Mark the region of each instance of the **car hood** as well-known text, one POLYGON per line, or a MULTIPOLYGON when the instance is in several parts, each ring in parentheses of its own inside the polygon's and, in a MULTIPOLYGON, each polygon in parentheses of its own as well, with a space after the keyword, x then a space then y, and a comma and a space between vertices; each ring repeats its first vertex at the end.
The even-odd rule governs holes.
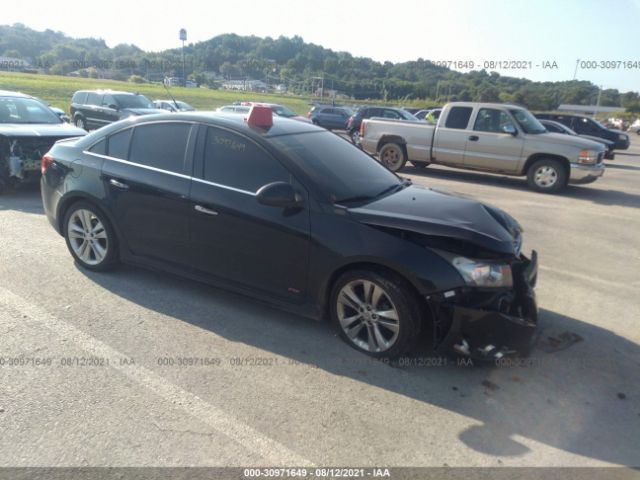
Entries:
POLYGON ((429 236, 453 238, 474 244, 490 251, 511 256, 519 254, 522 228, 515 219, 500 209, 471 199, 421 186, 412 185, 394 194, 381 198, 363 206, 347 209, 354 219, 364 224, 409 231, 429 236))
POLYGON ((599 143, 604 144, 602 145, 611 146, 616 144, 612 141, 604 138, 582 134, 578 137, 582 138, 599 143))
POLYGON ((136 115, 144 115, 166 113, 166 110, 153 108, 126 108, 119 110, 122 112, 131 114, 136 115))
POLYGON ((88 133, 84 130, 66 123, 59 124, 0 124, 0 135, 14 138, 19 137, 66 137, 83 136, 88 133))
POLYGON ((604 147, 602 143, 577 136, 557 133, 548 132, 541 134, 529 136, 530 141, 540 140, 541 143, 554 143, 560 145, 567 145, 582 149, 592 149, 598 151, 604 151, 604 147), (533 137, 541 137, 539 138, 531 138, 533 137))

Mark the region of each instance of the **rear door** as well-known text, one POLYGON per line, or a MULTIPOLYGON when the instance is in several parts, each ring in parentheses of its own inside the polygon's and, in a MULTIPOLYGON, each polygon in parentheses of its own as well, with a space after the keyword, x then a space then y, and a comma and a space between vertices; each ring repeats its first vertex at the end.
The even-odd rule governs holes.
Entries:
POLYGON ((108 197, 108 206, 124 238, 128 250, 135 255, 183 267, 188 266, 188 220, 191 207, 189 200, 193 150, 197 127, 188 122, 161 122, 141 125, 121 131, 109 137, 107 144, 107 158, 103 166, 103 180, 108 197))
POLYGON ((86 104, 82 106, 82 113, 84 114, 86 122, 88 128, 99 128, 104 125, 104 122, 100 110, 102 95, 94 92, 89 92, 86 100, 86 104))
POLYGON ((468 138, 471 134, 467 129, 473 112, 473 108, 469 106, 454 106, 449 109, 446 119, 444 123, 440 122, 436 128, 432 151, 433 161, 444 164, 462 166, 464 163, 464 157, 468 138))
POLYGON ((306 292, 310 229, 307 192, 278 160, 252 140, 237 133, 216 127, 202 127, 196 158, 194 181, 191 193, 190 231, 193 268, 204 274, 229 281, 237 285, 273 295, 295 302, 301 300, 306 292), (289 211, 259 204, 256 199, 256 191, 264 185, 276 181, 290 182, 303 196, 305 208, 289 211))
POLYGON ((502 128, 509 127, 516 128, 515 122, 509 113, 500 109, 488 108, 480 108, 476 114, 473 128, 467 140, 464 161, 464 165, 468 167, 495 171, 512 173, 518 170, 524 144, 524 140, 522 132, 515 136, 504 132, 502 128))

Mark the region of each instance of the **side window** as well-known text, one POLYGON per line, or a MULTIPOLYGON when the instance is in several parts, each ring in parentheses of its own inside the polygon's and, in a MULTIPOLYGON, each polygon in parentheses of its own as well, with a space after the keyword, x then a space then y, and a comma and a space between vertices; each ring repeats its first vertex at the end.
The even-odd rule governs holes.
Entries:
POLYGON ((465 129, 467 128, 472 111, 472 107, 452 107, 449 112, 445 124, 445 128, 460 129, 465 129))
POLYGON ((392 110, 386 110, 386 108, 383 112, 382 116, 385 118, 395 119, 399 119, 401 118, 399 114, 396 112, 392 110))
POLYGON ((77 92, 73 95, 72 99, 72 103, 79 104, 84 104, 86 101, 87 96, 87 92, 77 92))
POLYGON ((494 109, 483 108, 478 112, 474 126, 474 131, 479 131, 497 133, 503 133, 503 127, 507 125, 514 125, 507 113, 503 111, 494 109))
POLYGON ((129 146, 132 130, 131 128, 130 128, 114 134, 110 136, 108 140, 107 151, 108 156, 125 160, 128 159, 129 146))
POLYGON ((273 157, 248 139, 221 129, 210 127, 207 130, 204 158, 204 179, 219 184, 255 193, 260 187, 272 182, 279 181, 291 182, 291 177, 288 171, 273 157))
POLYGON ((364 118, 381 117, 382 115, 382 109, 378 108, 369 108, 365 113, 364 118))
POLYGON ((181 123, 162 123, 158 124, 142 125, 135 128, 131 145, 129 160, 139 164, 177 173, 184 173, 184 161, 191 124, 181 123))
POLYGON ((104 138, 95 144, 90 148, 89 147, 89 151, 93 153, 102 155, 106 155, 106 148, 107 142, 104 138))
POLYGON ((102 101, 102 106, 108 107, 111 105, 116 105, 117 103, 112 95, 104 95, 102 101))
POLYGON ((96 93, 89 93, 87 97, 86 104, 89 105, 100 105, 101 97, 102 96, 96 93))

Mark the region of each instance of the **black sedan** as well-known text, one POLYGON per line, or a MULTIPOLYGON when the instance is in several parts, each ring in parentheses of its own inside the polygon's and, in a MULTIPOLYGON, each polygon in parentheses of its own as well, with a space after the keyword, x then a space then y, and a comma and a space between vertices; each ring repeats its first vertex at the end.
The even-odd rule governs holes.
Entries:
POLYGON ((47 218, 64 238, 76 263, 89 270, 107 270, 122 261, 169 271, 255 297, 313 318, 330 318, 347 344, 374 357, 398 357, 413 348, 423 327, 433 329, 436 348, 474 357, 493 359, 516 353, 527 353, 538 320, 533 288, 538 273, 535 251, 530 260, 521 254, 521 226, 505 212, 479 202, 411 185, 345 140, 311 124, 273 117, 269 108, 253 107, 248 116, 217 113, 178 113, 125 119, 77 140, 56 144, 42 160, 42 196, 47 218))
POLYGON ((606 149, 604 158, 612 160, 615 158, 615 154, 614 150, 615 146, 615 142, 599 137, 588 135, 579 135, 574 131, 562 123, 551 120, 547 120, 541 119, 540 122, 546 129, 549 133, 557 133, 580 137, 602 144, 606 149))

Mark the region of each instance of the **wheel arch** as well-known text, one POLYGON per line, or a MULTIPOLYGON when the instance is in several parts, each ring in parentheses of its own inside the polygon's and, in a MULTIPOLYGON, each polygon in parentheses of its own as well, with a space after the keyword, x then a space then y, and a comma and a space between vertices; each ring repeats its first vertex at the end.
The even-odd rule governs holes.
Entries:
POLYGON ((329 315, 331 294, 336 281, 345 273, 352 270, 367 270, 381 274, 389 274, 407 285, 418 301, 421 306, 426 306, 426 301, 423 295, 420 294, 420 288, 415 279, 412 279, 400 270, 391 266, 368 260, 355 260, 342 264, 334 269, 322 287, 320 299, 321 303, 321 318, 327 320, 329 315))
POLYGON ((406 144, 407 144, 406 140, 402 137, 398 135, 390 134, 383 134, 378 141, 376 148, 376 152, 379 152, 383 146, 389 143, 394 143, 399 145, 403 149, 406 159, 407 157, 406 144))
POLYGON ((105 208, 101 207, 99 199, 85 192, 78 191, 70 193, 63 197, 58 204, 56 217, 58 230, 61 235, 64 236, 64 220, 70 208, 77 202, 84 201, 94 206, 100 213, 106 217, 116 234, 118 242, 122 244, 122 237, 117 224, 114 218, 105 208))
POLYGON ((569 160, 565 157, 556 154, 540 153, 536 153, 528 157, 522 170, 521 175, 527 175, 528 171, 532 164, 539 160, 544 159, 551 159, 556 160, 560 162, 564 168, 568 179, 570 174, 570 164, 569 160))

